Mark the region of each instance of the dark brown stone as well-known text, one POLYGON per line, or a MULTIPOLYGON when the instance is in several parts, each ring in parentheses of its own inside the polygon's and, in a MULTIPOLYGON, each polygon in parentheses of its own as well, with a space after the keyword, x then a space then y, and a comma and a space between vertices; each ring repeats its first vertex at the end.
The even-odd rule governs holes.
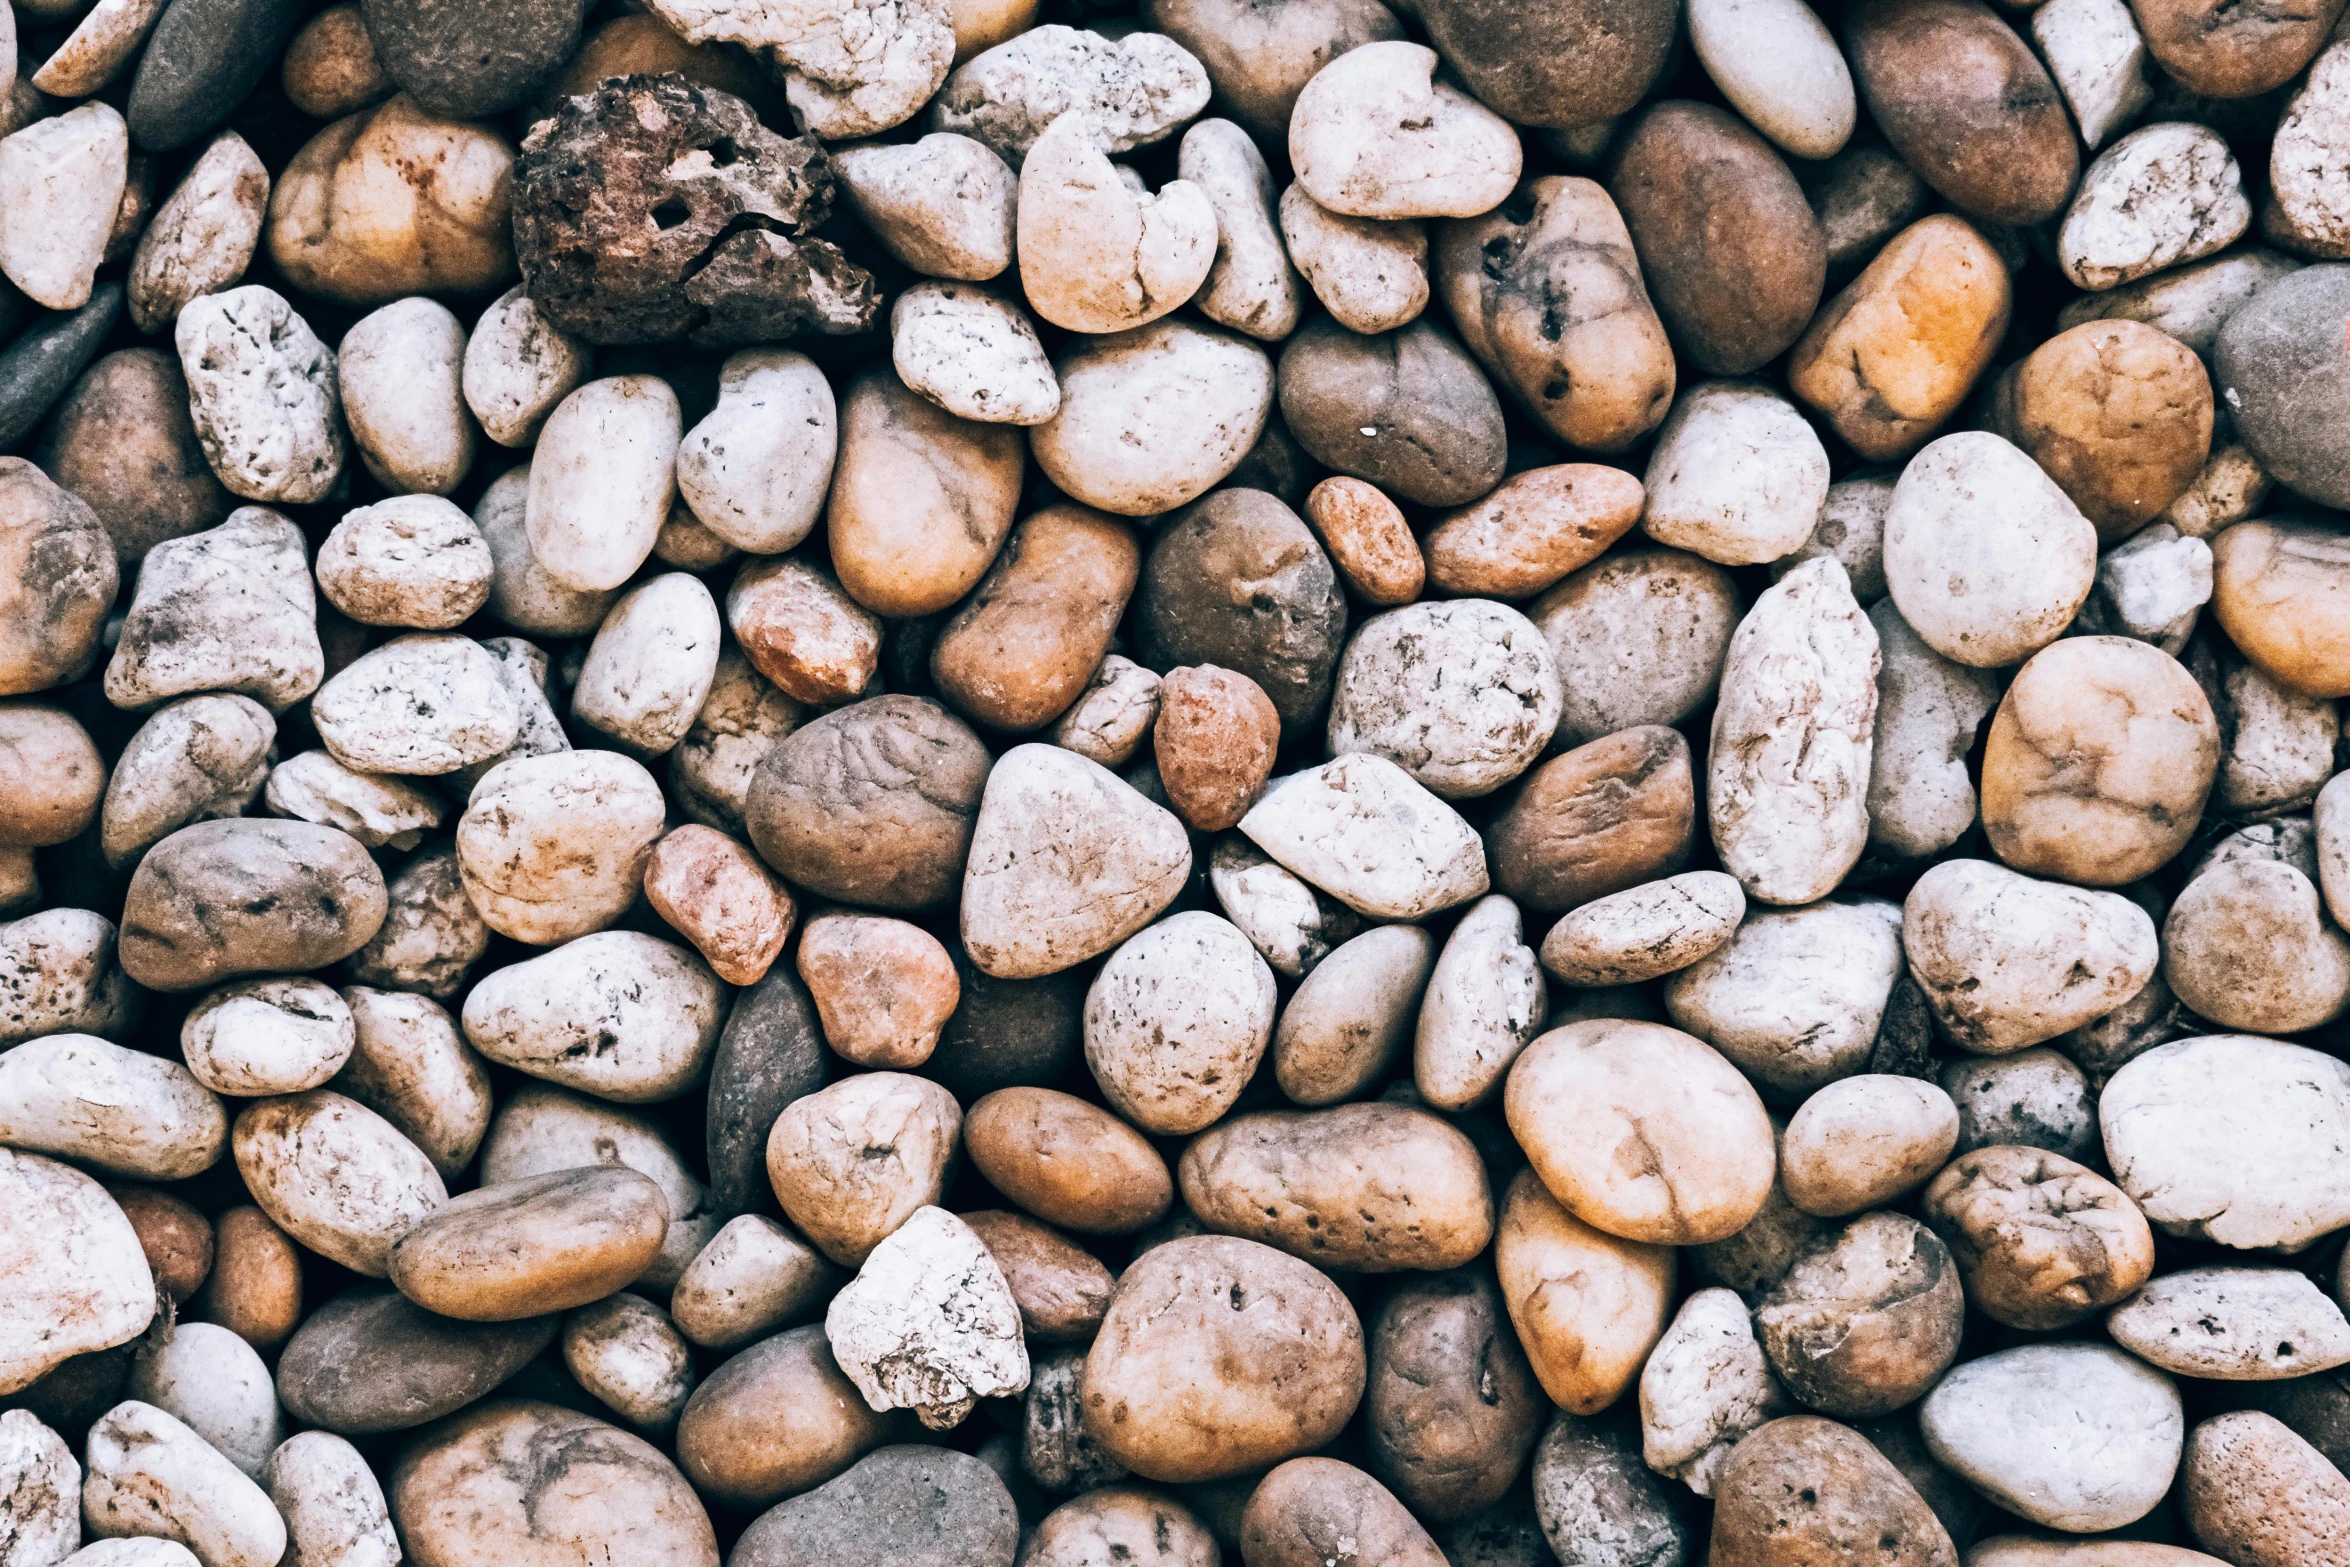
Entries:
POLYGON ((555 325, 601 345, 689 340, 704 345, 775 341, 805 330, 829 335, 871 327, 880 301, 871 277, 813 231, 827 215, 833 186, 830 164, 815 136, 786 139, 763 127, 744 101, 673 73, 606 80, 590 94, 568 99, 526 139, 514 176, 514 243, 529 295, 555 325))
POLYGON ((1740 1441, 1716 1482, 1710 1567, 1957 1567, 1959 1557, 1946 1530, 1912 1485, 1867 1439, 1847 1426, 1807 1415, 1770 1421, 1740 1441))
POLYGON ((1676 873, 1687 862, 1695 829, 1695 798, 1689 746, 1679 731, 1651 724, 1605 736, 1547 762, 1530 774, 1512 803, 1488 832, 1496 888, 1535 910, 1559 913, 1608 894, 1676 873))

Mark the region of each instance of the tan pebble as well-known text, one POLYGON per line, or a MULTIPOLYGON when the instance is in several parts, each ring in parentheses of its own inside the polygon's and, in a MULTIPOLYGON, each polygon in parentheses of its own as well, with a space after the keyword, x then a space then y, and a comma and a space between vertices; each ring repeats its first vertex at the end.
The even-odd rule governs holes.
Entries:
POLYGON ((720 978, 733 985, 755 985, 781 953, 797 914, 788 890, 737 840, 706 826, 688 825, 674 829, 655 845, 644 871, 644 892, 655 911, 690 940, 720 978))
POLYGON ((257 1207, 243 1204, 221 1213, 214 1222, 213 1264, 204 1284, 191 1304, 191 1313, 200 1320, 226 1327, 266 1353, 289 1338, 302 1317, 303 1294, 299 1251, 285 1233, 257 1207))
POLYGON ((1666 1325, 1674 1280, 1672 1248, 1615 1238, 1582 1222, 1560 1205, 1532 1170, 1518 1174, 1504 1200, 1494 1259, 1510 1320, 1547 1395, 1569 1413, 1596 1414, 1629 1390, 1666 1325))
POLYGON ((1305 515, 1348 583, 1370 603, 1383 607, 1408 603, 1420 595, 1427 569, 1420 545, 1396 505, 1378 489, 1362 480, 1340 475, 1321 480, 1305 499, 1305 515))
POLYGON ((1560 464, 1514 474, 1487 497, 1442 518, 1423 540, 1429 583, 1444 592, 1514 600, 1540 593, 1598 556, 1639 521, 1645 495, 1639 480, 1625 471, 1593 464, 1560 464))
POLYGON ((842 912, 817 915, 803 928, 796 957, 798 973, 815 1003, 828 1046, 846 1059, 865 1067, 911 1071, 929 1059, 961 996, 960 980, 944 946, 920 926, 888 917, 842 912))
POLYGON ((395 88, 377 55, 357 3, 340 3, 318 13, 297 32, 286 50, 280 77, 288 100, 303 113, 319 119, 335 119, 387 97, 395 88))
POLYGON ((403 1294, 436 1314, 468 1321, 514 1321, 600 1300, 637 1279, 658 1255, 670 1218, 666 1199, 654 1181, 620 1165, 599 1165, 484 1186, 450 1200, 400 1237, 389 1250, 389 1278, 403 1294))
POLYGON ((879 661, 882 622, 844 593, 835 578, 792 556, 748 560, 729 591, 724 605, 728 626, 755 668, 787 695, 805 703, 831 705, 854 699, 872 683, 879 661))
POLYGON ((2037 1148, 2003 1145, 1964 1152, 1931 1181, 1921 1199, 1920 1212, 1949 1248, 1962 1275, 1969 1304, 1997 1322, 2029 1330, 2059 1329, 2129 1296, 2149 1277, 2155 1262, 2151 1229, 2135 1204, 2114 1183, 2061 1155, 2037 1148))
POLYGON ((961 1128, 962 1114, 952 1095, 935 1082, 899 1073, 878 1072, 855 1076, 792 1102, 776 1120, 766 1142, 766 1170, 786 1216, 833 1261, 855 1267, 917 1209, 938 1202, 961 1128))
POLYGON ((1019 1310, 1025 1337, 1034 1344, 1090 1341, 1099 1324, 1115 1284, 1111 1272, 1097 1258, 1044 1224, 1017 1212, 989 1210, 961 1215, 968 1226, 977 1234, 1003 1273, 1019 1310))
POLYGON ((1153 743, 1160 779, 1173 808, 1195 831, 1214 832, 1234 826, 1261 792, 1273 766, 1279 739, 1279 715, 1261 688, 1246 676, 1210 664, 1173 669, 1163 676, 1153 743))
POLYGON ((1071 1095, 1048 1089, 1015 1087, 990 1093, 972 1105, 963 1122, 964 1147, 977 1171, 1015 1203, 1052 1224, 1088 1233, 1121 1234, 1145 1229, 1165 1216, 1174 1190, 1163 1159, 1141 1134, 1107 1111, 1071 1095))

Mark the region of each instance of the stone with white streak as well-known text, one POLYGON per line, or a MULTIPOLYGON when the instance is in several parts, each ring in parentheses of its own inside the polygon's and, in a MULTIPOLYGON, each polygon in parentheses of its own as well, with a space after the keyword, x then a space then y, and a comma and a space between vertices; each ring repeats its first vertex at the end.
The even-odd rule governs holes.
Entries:
POLYGON ((2058 260, 2067 277, 2081 288, 2099 292, 2169 268, 2211 256, 2239 238, 2250 225, 2251 208, 2234 155, 2219 134, 2206 126, 2175 122, 2147 126, 2122 138, 2088 167, 2057 235, 2058 260))
POLYGON ((1805 905, 1832 891, 1857 861, 1868 837, 1866 795, 1873 751, 1880 647, 1875 630, 1852 596, 1844 569, 1833 558, 1821 557, 1799 567, 1762 594, 1730 639, 1712 725, 1707 793, 1710 831, 1723 865, 1751 899, 1772 904, 1805 905))
POLYGON ((79 309, 89 300, 123 194, 128 169, 129 135, 122 115, 110 105, 92 101, 55 118, 37 121, 0 142, 0 272, 36 303, 57 310, 79 309))
POLYGON ((1378 919, 1409 920, 1483 896, 1491 887, 1481 838, 1457 812, 1386 757, 1356 752, 1274 781, 1239 823, 1239 830, 1289 871, 1362 914, 1378 919))
POLYGON ((835 1359, 876 1411, 910 1407, 928 1429, 945 1430, 958 1425, 982 1397, 1006 1397, 1025 1391, 1031 1374, 1017 1304, 994 1258, 971 1227, 944 1209, 925 1205, 873 1250, 852 1282, 833 1299, 826 1316, 826 1334, 835 1359))
POLYGON ((1643 1456, 1649 1468, 1683 1481, 1698 1495, 1711 1497, 1716 1479, 1737 1442, 1756 1427, 1793 1410, 1757 1339, 1745 1304, 1734 1290, 1716 1287, 1697 1291, 1685 1301, 1646 1362, 1637 1385, 1643 1456))

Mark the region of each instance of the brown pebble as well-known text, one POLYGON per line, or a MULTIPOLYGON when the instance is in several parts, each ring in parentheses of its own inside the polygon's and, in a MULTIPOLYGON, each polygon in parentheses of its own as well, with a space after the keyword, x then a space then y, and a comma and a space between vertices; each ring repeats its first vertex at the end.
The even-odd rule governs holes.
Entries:
POLYGON ((1072 1095, 1045 1088, 1012 1087, 989 1094, 971 1106, 964 1123, 964 1146, 978 1172, 1017 1204, 1049 1222, 1086 1233, 1123 1234, 1146 1228, 1164 1217, 1173 1200, 1173 1184, 1162 1157, 1140 1133, 1108 1111, 1072 1095))
POLYGON ((2130 319, 2085 322, 2044 342, 2000 382, 1991 413, 1994 428, 2033 458, 2097 527, 2101 547, 2119 542, 2154 520, 2196 480, 2210 452, 2215 408, 2209 377, 2196 353, 2169 333, 2130 319))
POLYGON ((1812 1416, 1792 1416, 1765 1423, 1737 1443, 1714 1484, 1715 1507, 1709 1553, 1711 1567, 1956 1567, 1959 1558, 1946 1529, 1909 1481, 1867 1438, 1847 1426, 1812 1416))
POLYGON ((2340 1567, 2350 1546, 2350 1480, 2314 1447, 2270 1414, 2239 1410, 2201 1423, 2189 1435, 2181 1468, 2181 1492, 2188 1524, 2198 1542, 2237 1567, 2340 1567))
POLYGON ((2230 639, 2259 670, 2296 691, 2327 698, 2350 696, 2350 541, 2332 527, 2314 520, 2279 517, 2243 523, 2222 531, 2213 541, 2213 612, 2230 639))
POLYGON ((190 1306, 195 1318, 228 1328, 266 1354, 289 1338, 303 1316, 303 1294, 300 1255, 292 1240, 255 1206, 241 1205, 220 1213, 213 1224, 213 1258, 211 1272, 190 1306))
POLYGON ((1017 525, 987 574, 942 629, 932 651, 931 672, 946 700, 980 725, 1015 733, 1029 732, 1055 719, 1077 699, 1106 654, 1141 570, 1141 551, 1131 530, 1120 520, 1078 505, 1061 504, 1036 512, 1017 525))
POLYGON ((1559 913, 1620 890, 1676 873, 1686 863, 1695 834, 1695 795, 1688 744, 1678 731, 1658 725, 1644 725, 1600 738, 1547 762, 1530 774, 1512 803, 1489 831, 1489 850, 1496 888, 1534 909, 1559 913))
POLYGON ((909 1071, 928 1060, 960 999, 961 985, 949 953, 935 937, 909 922, 881 916, 829 912, 811 919, 803 930, 797 954, 797 969, 816 1006, 827 1042, 836 1053, 863 1067, 909 1071))
POLYGON ((878 667, 882 626, 880 620, 850 598, 830 575, 794 557, 760 557, 747 562, 725 599, 727 625, 758 672, 793 699, 813 704, 836 705, 856 697, 872 683, 878 667))
POLYGON ((1161 680, 1159 714, 1154 727, 1154 750, 1160 777, 1172 809, 1195 831, 1223 831, 1236 824, 1261 792, 1272 771, 1279 740, 1279 716, 1266 692, 1247 676, 1210 664, 1171 669, 1161 680))
POLYGON ((1430 583, 1447 593, 1507 599, 1525 598, 1541 592, 1598 557, 1639 520, 1645 498, 1642 482, 1629 472, 1600 465, 1576 463, 1543 467, 1513 475, 1487 497, 1445 516, 1424 540, 1430 583))
POLYGON ((675 828, 655 845, 644 872, 643 891, 656 913, 688 938, 722 980, 737 986, 758 983, 782 951, 797 915, 790 893, 744 844, 726 834, 699 824, 675 828))
POLYGON ((960 1216, 980 1238, 1003 1273, 1020 1311, 1024 1336, 1033 1343, 1087 1342, 1097 1329, 1114 1286, 1113 1275, 1099 1260, 1043 1223, 1025 1215, 1003 1210, 982 1210, 960 1216))
POLYGON ((177 1196, 151 1187, 126 1185, 107 1188, 130 1221, 158 1283, 175 1302, 184 1302, 204 1284, 212 1269, 214 1253, 214 1226, 194 1207, 177 1196))
POLYGON ((1318 482, 1305 499, 1305 515, 1342 576, 1368 603, 1385 608, 1416 600, 1425 581, 1426 567, 1420 546, 1396 504, 1375 486, 1350 476, 1333 476, 1318 482))
POLYGON ((286 50, 281 79, 286 98, 303 113, 319 119, 337 119, 389 96, 395 87, 377 54, 358 3, 341 3, 322 11, 302 27, 286 50))

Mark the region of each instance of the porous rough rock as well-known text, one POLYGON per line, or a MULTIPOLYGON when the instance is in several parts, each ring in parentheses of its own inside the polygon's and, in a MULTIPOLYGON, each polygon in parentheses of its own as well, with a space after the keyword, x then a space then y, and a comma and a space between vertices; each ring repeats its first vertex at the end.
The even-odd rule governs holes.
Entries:
POLYGON ((960 1423, 981 1398, 1018 1394, 1028 1385, 1029 1361, 1021 1337, 1019 1311, 1000 1268, 971 1226, 939 1207, 919 1207, 866 1257, 857 1277, 836 1296, 827 1311, 825 1332, 837 1360, 874 1409, 912 1408, 926 1427, 943 1431, 960 1423))

